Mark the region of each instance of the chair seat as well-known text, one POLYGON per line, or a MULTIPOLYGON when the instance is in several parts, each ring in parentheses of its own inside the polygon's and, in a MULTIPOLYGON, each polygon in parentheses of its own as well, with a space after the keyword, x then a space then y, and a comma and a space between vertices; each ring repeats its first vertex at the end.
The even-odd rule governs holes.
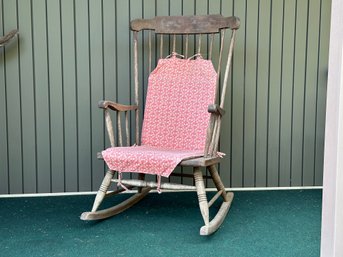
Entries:
POLYGON ((143 145, 145 146, 117 147, 112 147, 102 151, 102 156, 110 169, 120 172, 134 172, 148 174, 159 175, 164 177, 168 177, 179 163, 183 160, 191 158, 203 156, 203 151, 197 150, 184 150, 166 149, 143 145))

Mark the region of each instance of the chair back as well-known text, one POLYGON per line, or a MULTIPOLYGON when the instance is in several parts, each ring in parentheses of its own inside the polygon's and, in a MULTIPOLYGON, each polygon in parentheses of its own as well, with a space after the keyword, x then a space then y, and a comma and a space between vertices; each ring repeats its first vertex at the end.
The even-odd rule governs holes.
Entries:
MULTIPOLYGON (((135 105, 142 106, 146 102, 142 132, 142 144, 168 148, 199 150, 204 150, 206 155, 212 155, 216 153, 218 146, 221 117, 220 113, 209 114, 207 110, 208 106, 217 102, 219 108, 223 108, 224 104, 235 36, 235 32, 239 27, 240 22, 237 17, 224 17, 220 15, 206 15, 204 16, 170 16, 156 17, 152 19, 138 19, 131 21, 130 26, 133 33, 134 45, 133 49, 134 63, 135 105), (225 40, 225 32, 228 28, 232 31, 230 40, 225 40), (148 77, 149 81, 145 80, 139 81, 140 77, 148 77), (147 83, 149 88, 140 87, 147 83), (143 96, 147 90, 146 101, 143 96), (139 67, 143 67, 143 72, 139 71, 139 67)), ((139 128, 140 112, 136 110, 136 143, 140 144, 139 128)))

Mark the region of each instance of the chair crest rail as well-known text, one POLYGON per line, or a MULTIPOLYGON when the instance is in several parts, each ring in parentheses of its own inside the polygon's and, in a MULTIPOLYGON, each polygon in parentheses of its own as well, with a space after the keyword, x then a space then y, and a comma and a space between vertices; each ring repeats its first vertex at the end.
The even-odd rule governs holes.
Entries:
POLYGON ((155 33, 162 34, 191 34, 214 33, 218 33, 222 29, 227 28, 234 29, 238 29, 240 25, 240 21, 238 17, 233 16, 229 17, 224 17, 221 15, 206 15, 202 16, 158 16, 152 19, 137 19, 133 20, 130 24, 131 30, 136 31, 140 31, 145 29, 150 30, 155 30, 155 33))

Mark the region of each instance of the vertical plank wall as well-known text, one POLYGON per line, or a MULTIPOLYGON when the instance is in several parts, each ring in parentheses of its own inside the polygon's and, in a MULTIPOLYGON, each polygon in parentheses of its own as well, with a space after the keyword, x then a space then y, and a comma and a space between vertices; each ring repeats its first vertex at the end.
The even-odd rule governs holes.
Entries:
MULTIPOLYGON (((108 145, 104 129, 103 114, 97 107, 98 100, 106 98, 126 104, 131 103, 132 65, 132 36, 128 31, 129 19, 162 15, 224 14, 240 16, 241 23, 233 61, 233 71, 231 76, 221 140, 221 151, 227 154, 219 168, 227 186, 238 187, 273 187, 322 185, 322 175, 327 66, 330 12, 330 1, 320 0, 139 0, 0 0, 0 36, 14 28, 19 28, 19 38, 0 50, 0 194, 84 191, 97 190, 105 170, 104 164, 96 159, 96 153, 108 145)), ((146 85, 141 91, 143 96, 146 91, 146 85)), ((145 66, 142 74, 148 72, 145 66)))

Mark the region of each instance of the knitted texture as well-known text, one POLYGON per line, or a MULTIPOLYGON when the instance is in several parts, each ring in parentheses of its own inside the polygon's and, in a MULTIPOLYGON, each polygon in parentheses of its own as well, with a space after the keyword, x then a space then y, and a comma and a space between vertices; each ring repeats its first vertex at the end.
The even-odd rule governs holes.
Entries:
POLYGON ((184 159, 201 156, 203 155, 206 141, 206 133, 209 122, 210 115, 207 110, 209 104, 214 103, 216 82, 217 76, 211 61, 200 58, 194 60, 186 59, 179 59, 174 56, 168 59, 161 59, 153 72, 149 76, 148 88, 144 118, 142 130, 142 145, 131 147, 119 147, 109 148, 102 152, 103 157, 110 169, 120 172, 135 172, 158 175, 168 177, 179 163, 184 159))

